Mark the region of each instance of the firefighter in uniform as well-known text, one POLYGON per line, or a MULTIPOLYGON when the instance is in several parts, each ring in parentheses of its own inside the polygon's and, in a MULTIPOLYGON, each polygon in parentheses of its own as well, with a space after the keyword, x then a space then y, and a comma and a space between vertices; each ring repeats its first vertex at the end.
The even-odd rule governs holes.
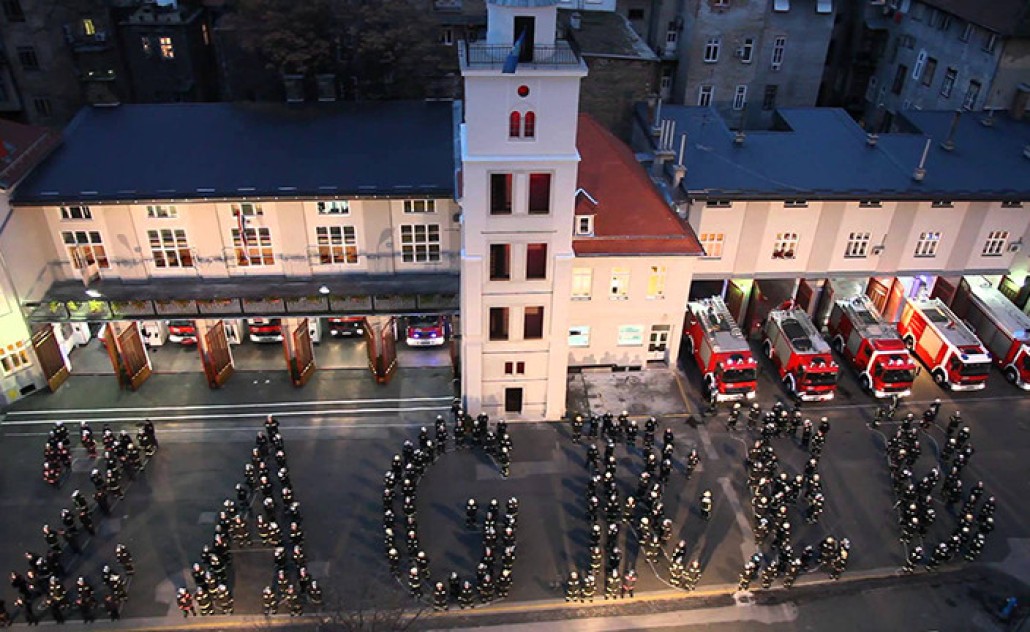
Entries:
POLYGON ((263 613, 267 617, 278 613, 278 601, 270 586, 265 586, 262 592, 262 601, 263 613))
POLYGON ((447 590, 445 584, 442 582, 438 582, 434 585, 433 602, 434 611, 444 611, 448 609, 447 594, 447 590))
POLYGON ((182 611, 184 618, 188 618, 189 615, 197 616, 197 611, 192 597, 186 588, 179 588, 177 592, 176 602, 180 610, 182 611))

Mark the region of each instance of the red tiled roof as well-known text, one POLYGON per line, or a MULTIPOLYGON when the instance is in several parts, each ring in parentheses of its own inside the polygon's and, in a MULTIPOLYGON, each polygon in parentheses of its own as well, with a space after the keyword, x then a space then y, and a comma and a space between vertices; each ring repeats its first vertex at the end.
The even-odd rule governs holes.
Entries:
POLYGON ((655 187, 649 176, 628 147, 588 114, 579 114, 577 144, 581 158, 577 186, 590 195, 578 194, 576 205, 576 215, 594 215, 594 237, 573 237, 573 247, 576 255, 703 255, 703 250, 690 226, 678 218, 655 187))
POLYGON ((33 168, 43 160, 61 141, 60 135, 44 127, 31 126, 0 119, 0 181, 0 189, 11 189, 33 168))

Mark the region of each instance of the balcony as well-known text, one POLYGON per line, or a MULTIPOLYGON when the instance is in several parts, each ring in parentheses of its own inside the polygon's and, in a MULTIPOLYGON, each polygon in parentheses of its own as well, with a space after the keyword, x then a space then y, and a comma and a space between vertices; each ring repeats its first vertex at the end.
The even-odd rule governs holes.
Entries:
MULTIPOLYGON (((553 46, 534 46, 531 60, 519 61, 519 68, 544 70, 553 69, 570 69, 578 67, 583 64, 578 50, 568 41, 560 40, 553 46)), ((495 70, 503 67, 513 47, 509 45, 493 45, 482 42, 467 43, 459 41, 459 55, 463 69, 476 70, 495 70)))

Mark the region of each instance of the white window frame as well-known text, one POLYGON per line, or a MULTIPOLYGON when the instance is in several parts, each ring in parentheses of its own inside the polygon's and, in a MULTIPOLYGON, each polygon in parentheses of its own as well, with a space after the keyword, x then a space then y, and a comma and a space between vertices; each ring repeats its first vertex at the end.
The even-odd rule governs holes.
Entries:
POLYGON ((176 206, 172 205, 147 205, 147 219, 173 219, 178 218, 178 212, 176 206))
POLYGON ((667 274, 667 267, 658 265, 651 265, 649 271, 646 299, 651 300, 663 300, 665 297, 665 290, 667 274))
POLYGON ((9 376, 24 370, 32 366, 32 357, 29 352, 29 345, 24 341, 19 340, 6 346, 0 350, 0 372, 4 377, 9 376))
POLYGON ((997 46, 998 34, 992 31, 985 31, 985 41, 981 49, 985 52, 993 54, 997 46))
POLYGON ((797 258, 799 241, 799 234, 795 232, 782 232, 776 234, 773 246, 773 253, 771 258, 793 260, 797 258))
POLYGON ((644 325, 620 325, 617 330, 617 346, 643 346, 644 342, 644 325))
POLYGON ((593 268, 585 267, 587 268, 573 268, 572 273, 572 281, 571 298, 574 300, 590 300, 592 296, 593 268))
POLYGON ((87 263, 91 265, 95 262, 99 269, 110 269, 110 261, 104 244, 102 235, 99 231, 91 230, 77 230, 73 231, 62 231, 62 240, 72 264, 75 269, 81 269, 80 257, 85 257, 87 263), (85 238, 79 238, 83 234, 85 238))
POLYGON ((932 258, 936 257, 942 235, 940 231, 928 231, 921 232, 916 244, 913 257, 920 258, 932 258))
POLYGON ((316 227, 316 247, 318 251, 318 260, 321 265, 357 265, 359 262, 358 247, 355 227, 350 225, 325 225, 316 227), (327 262, 324 253, 329 253, 327 262))
POLYGON ((714 99, 714 85, 700 85, 698 93, 698 107, 709 107, 714 99))
POLYGON ((453 46, 454 42, 454 33, 453 28, 449 27, 442 27, 440 34, 440 43, 446 46, 453 46))
POLYGON ((62 220, 75 221, 87 221, 93 219, 92 213, 90 207, 86 205, 77 205, 75 206, 64 206, 60 207, 60 212, 62 220))
POLYGON ((847 241, 844 256, 846 258, 866 258, 868 255, 871 236, 870 232, 851 232, 847 241))
POLYGON ((996 230, 989 232, 981 254, 986 257, 998 257, 1004 254, 1006 244, 1009 238, 1009 232, 1005 230, 996 230))
POLYGON ((594 233, 594 215, 576 215, 576 236, 592 236, 594 233))
POLYGON ((967 22, 959 38, 963 42, 969 42, 976 29, 975 25, 971 22, 967 22))
POLYGON ((404 213, 409 214, 436 213, 435 199, 408 199, 403 202, 404 209, 404 213))
POLYGON ((703 59, 704 63, 717 63, 721 47, 721 37, 711 37, 706 40, 703 55, 703 59))
POLYGON ((406 263, 439 263, 442 258, 440 224, 401 224, 399 228, 399 235, 401 260, 406 263))
POLYGON ((316 210, 318 215, 350 215, 350 200, 323 200, 316 202, 316 210))
POLYGON ((581 326, 569 326, 568 345, 570 347, 583 348, 590 346, 590 326, 583 325, 581 326))
POLYGON ((739 111, 743 110, 746 104, 747 92, 747 85, 736 85, 732 106, 733 111, 739 111))
POLYGON ((926 62, 928 55, 925 49, 921 49, 917 55, 912 71, 912 76, 913 80, 919 80, 926 62))
POLYGON ((868 82, 865 94, 865 100, 872 102, 876 95, 876 91, 878 83, 878 79, 876 75, 871 75, 868 82))
POLYGON ((630 269, 625 267, 613 267, 611 273, 609 299, 619 301, 628 300, 629 296, 630 273, 630 269))
POLYGON ((234 226, 231 230, 231 236, 237 266, 250 268, 259 267, 268 267, 276 265, 276 257, 274 251, 274 245, 269 227, 246 227, 244 235, 247 240, 245 249, 239 228, 234 226), (245 257, 239 257, 239 251, 245 251, 245 257))
POLYGON ((724 253, 725 237, 725 233, 700 233, 699 240, 704 250, 704 254, 703 258, 708 259, 721 259, 724 253))
POLYGON ((943 78, 940 93, 944 98, 950 98, 954 89, 955 84, 957 80, 958 70, 952 67, 948 67, 943 78))
POLYGON ((779 70, 782 66, 785 52, 786 36, 777 36, 774 40, 771 58, 771 70, 779 70))
POLYGON ((966 92, 963 98, 963 109, 972 110, 975 108, 976 102, 983 88, 982 83, 976 80, 970 80, 967 86, 966 92), (974 85, 976 86, 976 91, 972 90, 974 85))
POLYGON ((243 202, 231 204, 231 208, 234 216, 242 215, 244 217, 259 217, 263 216, 263 209, 261 203, 254 203, 243 202))
POLYGON ((784 200, 783 205, 784 208, 808 208, 808 201, 801 199, 787 199, 789 200, 784 200))
POLYGON ((752 63, 754 54, 755 40, 754 38, 745 38, 739 50, 739 58, 741 62, 747 64, 752 63))
POLYGON ((147 236, 154 267, 162 269, 172 269, 193 268, 195 264, 195 259, 187 237, 185 229, 178 228, 147 229, 147 236))

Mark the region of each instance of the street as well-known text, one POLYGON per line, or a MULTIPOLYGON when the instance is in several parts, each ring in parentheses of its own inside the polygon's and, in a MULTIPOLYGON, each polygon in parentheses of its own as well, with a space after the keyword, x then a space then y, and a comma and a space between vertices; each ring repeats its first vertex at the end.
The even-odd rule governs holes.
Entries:
MULTIPOLYGON (((323 371, 302 392, 264 378, 262 373, 242 372, 220 393, 170 375, 155 375, 139 394, 119 392, 100 376, 74 378, 56 394, 34 396, 8 412, 2 426, 0 500, 7 514, 20 517, 0 524, 0 564, 23 573, 23 552, 44 550, 40 528, 46 522, 55 527, 73 489, 92 490, 88 477, 91 464, 76 440, 72 475, 54 490, 40 480, 43 442, 52 421, 89 419, 96 432, 107 422, 116 430, 150 417, 156 423, 161 449, 108 518, 99 519, 99 532, 80 557, 65 553, 69 588, 80 573, 96 579, 101 565, 112 562, 115 543, 126 543, 137 559, 124 615, 126 623, 183 622, 173 599, 178 586, 193 587, 188 569, 209 539, 222 501, 232 496, 266 412, 279 416, 295 493, 303 509, 308 568, 326 591, 326 607, 415 607, 405 588, 389 576, 382 543, 382 479, 392 456, 440 413, 449 419, 450 370, 406 369, 387 387, 372 386, 363 372, 323 371)), ((453 572, 471 579, 480 554, 480 534, 464 528, 464 504, 472 496, 481 504, 517 495, 520 503, 517 555, 511 596, 483 612, 529 602, 558 609, 568 572, 590 566, 585 509, 585 446, 572 444, 569 424, 531 423, 508 426, 515 445, 511 478, 501 478, 497 465, 478 451, 449 452, 430 466, 418 489, 419 530, 434 582, 453 572)), ((685 539, 688 560, 700 560, 703 570, 698 593, 727 595, 734 591, 743 560, 755 552, 743 455, 757 436, 743 428, 731 432, 724 427, 725 409, 704 424, 690 423, 699 380, 688 370, 682 374, 665 371, 570 376, 570 410, 592 410, 601 401, 614 413, 660 411, 659 431, 668 425, 675 432, 677 463, 664 501, 675 532, 666 549, 685 539), (714 514, 706 523, 697 513, 697 500, 704 489, 714 492, 714 514), (702 460, 689 481, 683 475, 683 457, 695 448, 702 460)), ((851 539, 852 561, 840 582, 829 587, 826 572, 814 571, 800 578, 794 591, 838 590, 857 578, 891 578, 904 560, 884 452, 885 439, 896 426, 869 429, 872 406, 845 370, 837 400, 804 406, 805 416, 827 416, 832 424, 820 467, 827 504, 818 525, 796 524, 795 549, 829 536, 851 539)), ((998 502, 997 527, 978 563, 1010 575, 1010 592, 1024 596, 1030 573, 1030 518, 1020 508, 1030 480, 1025 454, 1030 447, 1026 398, 995 374, 986 392, 949 395, 939 391, 924 373, 902 411, 920 412, 936 395, 945 400, 939 425, 959 406, 977 452, 964 476, 968 483, 981 478, 998 502)), ((260 588, 274 582, 271 552, 257 548, 234 553, 236 615, 260 614, 260 588)), ((652 568, 638 551, 634 536, 623 529, 624 562, 637 565, 637 599, 673 594, 664 557, 652 568)), ((642 464, 640 450, 616 449, 620 496, 633 492, 642 464)), ((793 440, 772 439, 785 470, 798 471, 806 456, 793 440)), ((917 477, 932 465, 941 430, 925 433, 917 477)), ((928 540, 939 541, 953 529, 956 519, 943 507, 928 540)), ((759 390, 762 405, 769 406, 778 387, 764 372, 759 390)), ((818 620, 817 608, 799 620, 818 620)), ((962 567, 960 561, 945 565, 945 571, 962 567)), ((904 587, 907 578, 887 579, 904 587)))

